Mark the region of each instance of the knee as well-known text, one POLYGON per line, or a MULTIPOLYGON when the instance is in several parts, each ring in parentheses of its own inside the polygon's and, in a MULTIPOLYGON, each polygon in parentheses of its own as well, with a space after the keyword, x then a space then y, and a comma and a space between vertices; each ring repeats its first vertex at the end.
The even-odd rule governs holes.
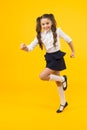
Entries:
POLYGON ((58 87, 62 86, 62 83, 58 81, 56 81, 56 83, 58 87))
POLYGON ((45 78, 43 74, 40 74, 39 77, 41 80, 45 80, 45 78))

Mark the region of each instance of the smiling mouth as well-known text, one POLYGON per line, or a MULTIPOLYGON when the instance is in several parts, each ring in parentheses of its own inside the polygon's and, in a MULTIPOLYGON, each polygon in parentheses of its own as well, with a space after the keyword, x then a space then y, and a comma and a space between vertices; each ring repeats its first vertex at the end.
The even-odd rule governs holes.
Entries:
POLYGON ((48 30, 50 28, 45 28, 45 30, 48 30))

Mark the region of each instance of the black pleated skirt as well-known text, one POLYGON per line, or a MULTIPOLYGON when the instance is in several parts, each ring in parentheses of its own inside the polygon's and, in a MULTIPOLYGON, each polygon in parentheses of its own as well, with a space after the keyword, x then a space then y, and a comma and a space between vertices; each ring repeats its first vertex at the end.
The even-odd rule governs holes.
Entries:
POLYGON ((66 53, 61 51, 60 49, 59 51, 51 53, 47 53, 43 56, 45 56, 46 63, 46 67, 52 69, 53 70, 60 71, 66 69, 66 65, 65 62, 64 57, 66 53))

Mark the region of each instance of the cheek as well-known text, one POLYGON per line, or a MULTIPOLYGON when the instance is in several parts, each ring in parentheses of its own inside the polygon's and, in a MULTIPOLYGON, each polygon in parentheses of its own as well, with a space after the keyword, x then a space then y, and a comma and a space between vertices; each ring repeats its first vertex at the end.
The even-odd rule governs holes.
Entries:
POLYGON ((44 29, 44 26, 42 26, 42 29, 44 29))
POLYGON ((50 26, 52 27, 52 23, 50 26))
POLYGON ((41 25, 41 28, 44 28, 44 25, 41 25))

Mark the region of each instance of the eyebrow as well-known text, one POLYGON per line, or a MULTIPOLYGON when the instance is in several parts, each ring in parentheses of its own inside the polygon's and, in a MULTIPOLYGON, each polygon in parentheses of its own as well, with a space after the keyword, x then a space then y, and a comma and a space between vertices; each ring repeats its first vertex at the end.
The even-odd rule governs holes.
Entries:
POLYGON ((40 23, 43 24, 49 24, 49 22, 45 22, 47 23, 40 23))

